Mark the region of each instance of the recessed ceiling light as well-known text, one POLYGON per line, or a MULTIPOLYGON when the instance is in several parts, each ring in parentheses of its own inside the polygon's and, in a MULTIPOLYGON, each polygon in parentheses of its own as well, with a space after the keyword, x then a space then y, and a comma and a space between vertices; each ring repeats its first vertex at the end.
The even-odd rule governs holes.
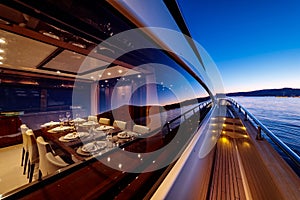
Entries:
POLYGON ((0 42, 1 44, 5 44, 6 42, 4 38, 0 38, 0 42))
POLYGON ((1 55, 0 58, 0 60, 3 60, 4 59, 1 55))
POLYGON ((102 75, 100 74, 97 76, 102 77, 102 75))
POLYGON ((0 53, 3 53, 5 51, 2 49, 0 49, 0 53))
POLYGON ((105 80, 105 83, 109 82, 107 81, 109 80, 105 80))
POLYGON ((123 72, 120 68, 120 70, 118 70, 118 73, 122 73, 123 72))
POLYGON ((0 61, 0 65, 2 65, 4 63, 0 61))
POLYGON ((58 69, 58 71, 55 72, 59 74, 61 73, 58 69))
POLYGON ((106 74, 109 76, 112 74, 109 72, 106 74))
POLYGON ((141 77, 140 73, 139 75, 137 75, 138 78, 142 78, 141 77))

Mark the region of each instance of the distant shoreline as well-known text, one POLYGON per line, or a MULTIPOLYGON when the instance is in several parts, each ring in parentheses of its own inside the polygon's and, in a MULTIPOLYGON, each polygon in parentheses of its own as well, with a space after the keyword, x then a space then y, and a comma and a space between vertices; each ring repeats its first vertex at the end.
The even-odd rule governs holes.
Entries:
POLYGON ((258 97, 261 96, 261 97, 265 96, 282 97, 300 97, 300 89, 287 88, 283 88, 281 89, 268 89, 245 92, 242 92, 228 93, 225 95, 230 96, 254 96, 258 97))

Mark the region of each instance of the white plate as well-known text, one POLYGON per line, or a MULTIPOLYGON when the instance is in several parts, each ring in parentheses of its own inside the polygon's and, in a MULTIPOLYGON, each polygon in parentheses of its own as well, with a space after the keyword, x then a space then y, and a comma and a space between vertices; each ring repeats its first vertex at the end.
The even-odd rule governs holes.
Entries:
POLYGON ((137 137, 139 134, 135 132, 131 131, 127 131, 127 134, 131 136, 137 137))
POLYGON ((125 131, 123 131, 117 134, 118 138, 125 139, 127 139, 131 137, 131 135, 130 135, 125 131))
POLYGON ((101 125, 100 127, 96 128, 96 130, 101 131, 112 129, 114 129, 114 127, 113 126, 101 125))
POLYGON ((76 123, 77 122, 78 123, 85 122, 87 120, 80 118, 76 118, 72 120, 72 121, 76 123))
POLYGON ((93 121, 90 121, 82 123, 83 126, 88 126, 97 125, 98 123, 93 121))
POLYGON ((63 137, 63 139, 70 140, 76 139, 78 137, 77 133, 73 134, 75 133, 70 133, 66 135, 63 137))
POLYGON ((61 127, 60 126, 56 127, 50 130, 54 132, 58 132, 65 131, 71 129, 71 127, 69 126, 65 126, 61 127))
POLYGON ((89 153, 97 151, 104 149, 107 145, 108 144, 104 141, 96 141, 94 142, 93 142, 83 145, 81 149, 84 152, 89 153))
POLYGON ((46 127, 58 125, 60 124, 60 122, 56 122, 53 121, 49 122, 48 122, 40 126, 42 127, 46 127))

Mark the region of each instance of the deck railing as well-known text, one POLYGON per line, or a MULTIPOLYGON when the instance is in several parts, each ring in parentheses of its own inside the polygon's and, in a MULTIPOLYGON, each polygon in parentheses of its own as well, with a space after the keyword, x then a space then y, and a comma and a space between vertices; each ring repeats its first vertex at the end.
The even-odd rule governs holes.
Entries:
POLYGON ((192 114, 195 114, 198 110, 201 115, 202 108, 203 109, 211 103, 211 100, 207 100, 209 101, 202 102, 198 104, 194 107, 190 109, 178 116, 167 122, 165 126, 167 127, 168 132, 171 132, 172 131, 171 126, 171 124, 175 122, 177 120, 183 117, 184 118, 184 122, 188 117, 188 114, 192 112, 192 114))
POLYGON ((300 167, 300 156, 297 154, 291 149, 274 134, 251 113, 249 111, 234 100, 230 98, 226 99, 239 109, 239 111, 243 113, 245 117, 245 119, 250 121, 254 127, 257 127, 258 131, 259 134, 260 132, 260 130, 262 130, 281 150, 295 163, 297 167, 300 167))

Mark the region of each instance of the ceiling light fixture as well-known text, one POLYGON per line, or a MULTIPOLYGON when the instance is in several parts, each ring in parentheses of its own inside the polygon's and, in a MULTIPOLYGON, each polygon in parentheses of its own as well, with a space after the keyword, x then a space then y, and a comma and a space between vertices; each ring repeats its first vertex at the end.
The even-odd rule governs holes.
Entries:
POLYGON ((60 40, 60 38, 56 35, 50 32, 48 32, 50 33, 46 32, 41 33, 46 36, 50 37, 57 40, 60 40))
POLYGON ((112 74, 109 72, 106 74, 109 76, 112 74))
POLYGON ((3 60, 4 59, 1 55, 0 58, 0 60, 3 60))
POLYGON ((119 71, 118 69, 118 73, 122 74, 120 73, 124 72, 120 69, 119 71))
POLYGON ((0 49, 0 53, 4 53, 4 50, 2 49, 0 49))
POLYGON ((75 46, 85 49, 87 47, 85 45, 78 43, 73 42, 71 43, 74 47, 75 46))

